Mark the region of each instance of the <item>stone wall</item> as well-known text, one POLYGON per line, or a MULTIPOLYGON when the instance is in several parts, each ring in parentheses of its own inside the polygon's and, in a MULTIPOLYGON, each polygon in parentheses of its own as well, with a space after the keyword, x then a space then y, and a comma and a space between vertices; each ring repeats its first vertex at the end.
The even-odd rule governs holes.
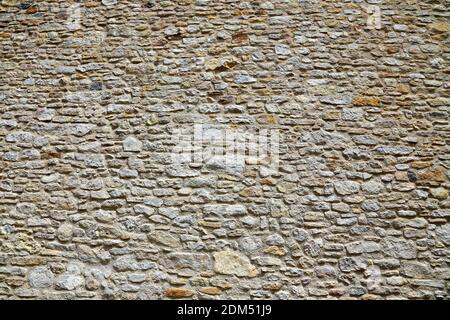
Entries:
POLYGON ((181 298, 204 299, 271 298, 275 299, 336 298, 343 299, 448 298, 450 229, 449 170, 449 1, 387 0, 352 1, 292 0, 247 1, 243 0, 101 1, 28 1, 0 0, 0 299, 164 299, 181 298), (240 130, 276 129, 280 136, 278 168, 270 171, 262 162, 247 161, 243 167, 231 162, 173 164, 172 156, 177 141, 173 139, 176 129, 199 124, 240 130))

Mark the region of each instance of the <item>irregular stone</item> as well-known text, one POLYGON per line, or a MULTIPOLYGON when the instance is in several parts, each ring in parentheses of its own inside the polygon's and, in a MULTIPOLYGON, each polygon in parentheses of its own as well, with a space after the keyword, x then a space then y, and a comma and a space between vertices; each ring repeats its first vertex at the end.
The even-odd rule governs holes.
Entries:
POLYGON ((410 240, 407 240, 396 238, 389 237, 382 240, 382 249, 384 253, 390 256, 395 258, 406 259, 412 259, 416 258, 417 254, 417 249, 414 242, 410 240))
POLYGON ((380 146, 382 147, 377 147, 375 150, 380 153, 385 154, 397 156, 405 156, 410 154, 414 151, 413 148, 402 146, 395 147, 391 146, 380 146))
POLYGON ((138 152, 142 151, 143 144, 139 140, 134 137, 130 136, 125 139, 123 143, 123 147, 124 151, 134 152, 138 152))
POLYGON ((214 270, 221 274, 231 275, 235 275, 239 277, 256 277, 259 273, 256 267, 251 264, 249 258, 236 251, 228 250, 213 253, 215 263, 214 264, 214 270))
POLYGON ((113 264, 113 268, 116 270, 121 272, 126 271, 136 271, 141 270, 143 271, 152 269, 156 269, 157 265, 153 262, 142 260, 144 261, 137 261, 134 257, 130 256, 127 256, 129 255, 118 258, 113 264))
POLYGON ((206 271, 211 270, 212 266, 212 262, 210 257, 206 254, 197 253, 181 252, 174 252, 167 255, 166 265, 168 269, 169 268, 176 270, 186 269, 190 269, 196 271, 206 271))
POLYGON ((211 204, 213 205, 205 205, 204 209, 204 213, 208 215, 215 215, 232 216, 243 215, 247 214, 247 210, 245 206, 243 205, 235 205, 215 204, 217 205, 211 204))
POLYGON ((82 276, 78 275, 65 273, 57 278, 56 283, 56 287, 63 290, 70 290, 68 291, 74 290, 84 284, 84 279, 82 276))
POLYGON ((351 97, 347 96, 323 96, 319 98, 320 102, 327 104, 336 105, 346 105, 351 103, 351 97))
POLYGON ((32 133, 26 132, 12 132, 14 133, 10 133, 5 137, 6 142, 11 142, 26 143, 30 143, 33 141, 34 137, 32 133))
POLYGON ((353 242, 346 245, 346 249, 349 254, 355 254, 370 253, 377 252, 381 250, 381 246, 377 243, 372 241, 355 241, 357 242, 353 242))
POLYGON ((244 157, 232 155, 226 155, 222 156, 215 156, 207 160, 206 165, 209 169, 214 170, 223 170, 230 174, 237 175, 241 174, 245 168, 245 161, 244 157))
POLYGON ((52 272, 50 270, 45 267, 38 267, 34 269, 33 269, 28 276, 28 281, 30 285, 30 287, 35 288, 48 288, 52 286, 54 281, 54 276, 52 272))
POLYGON ((338 262, 339 268, 342 272, 347 272, 345 273, 366 269, 367 265, 357 258, 351 257, 342 257, 344 258, 340 258, 338 262))
POLYGON ((170 165, 166 170, 167 174, 172 177, 194 177, 199 175, 200 174, 198 171, 190 169, 185 166, 181 165, 170 165))
POLYGON ((290 52, 290 47, 286 45, 276 45, 275 48, 275 52, 277 55, 286 56, 290 55, 291 51, 290 52))
POLYGON ((429 27, 433 32, 440 33, 445 33, 450 32, 450 24, 446 21, 438 21, 429 25, 429 27))
POLYGON ((435 188, 430 190, 430 192, 434 198, 441 200, 444 200, 448 198, 448 190, 442 187, 438 188, 435 188))
POLYGON ((450 245, 450 224, 448 223, 445 224, 436 228, 436 235, 438 239, 448 246, 450 245))
POLYGON ((235 76, 235 82, 241 84, 246 84, 255 83, 257 81, 256 78, 253 77, 249 75, 241 74, 235 76))
POLYGON ((206 70, 215 71, 223 71, 231 69, 236 65, 238 61, 233 57, 231 56, 227 56, 217 59, 212 59, 208 60, 205 64, 206 70))
POLYGON ((432 274, 432 270, 428 264, 415 261, 404 261, 401 265, 401 274, 407 277, 412 278, 427 278, 432 274))
POLYGON ((357 96, 359 97, 354 97, 352 101, 352 104, 356 106, 369 106, 376 107, 380 106, 381 102, 380 101, 377 97, 369 97, 357 96))
POLYGON ((153 231, 152 233, 148 235, 149 240, 153 241, 162 245, 172 248, 177 248, 181 247, 181 243, 178 236, 166 231, 153 231))
POLYGON ((348 195, 353 194, 359 192, 360 188, 360 184, 358 182, 350 181, 338 181, 340 182, 335 182, 334 185, 336 192, 340 195, 348 195))
POLYGON ((378 181, 374 180, 372 180, 362 183, 361 187, 362 191, 363 191, 370 194, 378 194, 384 191, 384 184, 378 181))

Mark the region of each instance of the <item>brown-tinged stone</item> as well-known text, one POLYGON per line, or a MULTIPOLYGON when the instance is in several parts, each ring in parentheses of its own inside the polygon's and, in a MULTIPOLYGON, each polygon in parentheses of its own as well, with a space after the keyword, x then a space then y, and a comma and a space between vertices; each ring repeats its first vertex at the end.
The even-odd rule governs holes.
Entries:
POLYGON ((199 291, 205 294, 212 295, 219 295, 223 292, 222 291, 220 288, 214 287, 202 287, 204 288, 200 288, 199 291))
POLYGON ((26 11, 27 14, 34 14, 38 12, 38 10, 37 6, 30 6, 26 11))
POLYGON ((400 84, 397 86, 397 90, 401 93, 406 94, 410 92, 410 89, 408 85, 404 84, 400 84))
POLYGON ((440 188, 435 188, 430 190, 431 193, 433 197, 440 200, 444 200, 448 198, 449 193, 447 189, 442 187, 438 187, 440 188))
POLYGON ((126 1, 110 0, 62 1, 0 0, 0 299, 215 299, 223 296, 228 299, 446 299, 449 276, 447 250, 450 243, 448 141, 448 36, 450 29, 443 1, 408 1, 400 6, 398 0, 367 1, 382 8, 381 29, 366 23, 367 14, 356 0, 341 5, 332 1, 253 1, 165 0, 126 1), (279 155, 255 154, 254 136, 271 129, 279 130, 279 155), (228 140, 226 154, 222 158, 223 133, 239 132, 239 146, 228 140), (206 130, 204 144, 191 138, 197 124, 206 130), (187 159, 192 147, 206 151, 202 158, 187 159), (236 160, 234 147, 246 149, 236 160), (178 167, 180 151, 187 157, 178 167), (209 153, 213 144, 219 155, 209 153))
POLYGON ((271 283, 267 283, 263 284, 263 288, 266 290, 275 291, 279 291, 282 287, 283 286, 282 283, 275 283, 269 282, 271 283))
POLYGON ((165 292, 166 296, 173 299, 180 299, 192 297, 194 293, 192 290, 181 288, 169 288, 165 290, 165 292))
POLYGON ((278 256, 282 256, 286 255, 287 251, 285 248, 277 246, 271 246, 264 249, 264 252, 270 254, 278 256))
POLYGON ((275 178, 267 177, 269 178, 265 178, 261 179, 260 183, 263 185, 274 186, 275 186, 277 181, 275 178))
POLYGON ((46 260, 42 257, 36 256, 29 256, 27 257, 19 258, 12 262, 13 265, 22 266, 35 266, 44 264, 46 260))
POLYGON ((6 284, 12 287, 21 287, 26 281, 26 279, 19 277, 8 277, 10 278, 6 278, 5 281, 6 284))
POLYGON ((239 33, 234 33, 232 36, 232 41, 235 42, 243 42, 248 40, 248 36, 247 34, 238 32, 239 33))
POLYGON ((359 96, 353 98, 352 102, 354 106, 371 106, 376 107, 380 106, 381 103, 379 98, 375 97, 369 97, 359 96))
POLYGON ((450 23, 447 21, 438 21, 429 25, 430 29, 434 32, 439 33, 445 33, 450 31, 450 23))
POLYGON ((444 168, 437 167, 435 168, 430 168, 426 170, 419 173, 419 180, 426 183, 440 182, 444 182, 447 180, 445 170, 444 168))

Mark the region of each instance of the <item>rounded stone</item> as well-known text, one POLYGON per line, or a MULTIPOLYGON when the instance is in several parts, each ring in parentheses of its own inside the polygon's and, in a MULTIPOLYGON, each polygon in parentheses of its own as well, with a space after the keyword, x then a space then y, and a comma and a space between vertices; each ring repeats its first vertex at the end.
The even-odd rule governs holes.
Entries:
POLYGON ((73 227, 69 224, 64 223, 58 228, 57 233, 57 238, 62 242, 66 242, 71 240, 73 235, 73 227))
POLYGON ((53 273, 48 269, 45 267, 38 267, 31 271, 28 277, 28 281, 31 287, 34 288, 47 288, 52 286, 53 285, 54 277, 53 273))

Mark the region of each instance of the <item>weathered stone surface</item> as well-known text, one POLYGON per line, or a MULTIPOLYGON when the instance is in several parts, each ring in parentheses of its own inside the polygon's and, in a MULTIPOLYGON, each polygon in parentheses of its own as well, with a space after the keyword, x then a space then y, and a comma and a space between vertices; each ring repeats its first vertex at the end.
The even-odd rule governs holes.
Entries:
POLYGON ((356 241, 358 242, 349 243, 346 247, 348 253, 353 254, 371 253, 380 251, 381 247, 378 243, 370 241, 356 241))
POLYGON ((358 182, 352 181, 338 181, 340 182, 335 182, 334 184, 336 191, 339 195, 348 195, 356 193, 360 190, 360 185, 358 182))
POLYGON ((448 198, 449 193, 447 189, 441 187, 439 188, 435 188, 430 190, 430 191, 433 196, 434 197, 440 200, 444 200, 448 198))
POLYGON ((215 204, 217 205, 212 204, 210 205, 206 205, 204 209, 205 214, 211 215, 215 215, 234 216, 244 215, 248 212, 247 211, 246 207, 243 205, 233 205, 215 204))
POLYGON ((212 269, 212 262, 210 256, 206 254, 193 253, 185 252, 175 252, 168 254, 166 264, 167 268, 176 269, 176 270, 185 269, 191 269, 195 271, 207 271, 212 269))
POLYGON ((450 229, 448 221, 450 214, 448 40, 450 31, 446 1, 329 1, 321 0, 237 1, 182 0, 166 1, 26 1, 0 0, 0 299, 320 299, 448 299, 450 229))
POLYGON ((65 290, 74 290, 84 284, 84 279, 81 275, 65 274, 63 275, 58 277, 56 283, 57 288, 65 290))
POLYGON ((259 273, 258 269, 253 265, 251 263, 248 257, 236 251, 228 250, 213 253, 214 259, 214 270, 221 274, 231 275, 235 275, 239 277, 256 277, 259 273))
POLYGON ((192 297, 194 293, 193 292, 192 290, 181 288, 169 288, 165 290, 165 292, 166 296, 173 299, 179 299, 188 298, 192 297))
POLYGON ((137 152, 142 151, 142 146, 143 146, 142 142, 137 139, 134 137, 130 136, 125 139, 123 143, 123 147, 124 151, 137 152))
POLYGON ((447 22, 449 21, 436 21, 429 26, 432 31, 440 33, 445 33, 450 32, 450 23, 447 22))
POLYGON ((359 97, 354 97, 352 103, 356 106, 370 106, 375 107, 380 106, 380 102, 379 98, 375 97, 371 97, 357 96, 359 97))
POLYGON ((320 97, 320 101, 325 104, 338 105, 346 105, 350 103, 351 103, 351 97, 347 96, 322 96, 324 97, 320 97))
POLYGON ((382 241, 382 249, 384 253, 388 255, 396 258, 405 259, 412 259, 416 258, 417 254, 417 250, 416 246, 413 241, 395 238, 387 238, 382 241))
POLYGON ((407 277, 412 278, 427 278, 431 275, 432 271, 432 270, 428 264, 414 261, 406 261, 402 263, 401 268, 401 274, 407 277))
POLYGON ((65 223, 58 228, 57 233, 57 237, 60 241, 65 242, 69 241, 72 239, 73 235, 73 227, 71 224, 65 223))
POLYGON ((187 166, 179 165, 172 165, 167 168, 167 172, 169 176, 174 177, 194 177, 199 175, 199 172, 186 167, 187 166))
POLYGON ((124 256, 119 258, 113 263, 113 265, 114 269, 118 271, 131 271, 146 270, 155 269, 156 267, 156 263, 149 261, 139 261, 134 258, 135 257, 129 256, 124 256))
POLYGON ((243 74, 238 74, 240 75, 236 75, 235 80, 236 83, 241 84, 248 84, 256 82, 257 80, 253 77, 249 75, 243 74))
POLYGON ((436 228, 436 235, 438 239, 448 246, 450 245, 450 225, 449 223, 445 223, 447 224, 440 226, 436 228))
POLYGON ((40 267, 33 269, 28 276, 28 281, 30 285, 30 287, 35 288, 47 288, 52 286, 54 282, 54 276, 52 272, 48 269, 45 267, 40 267))

